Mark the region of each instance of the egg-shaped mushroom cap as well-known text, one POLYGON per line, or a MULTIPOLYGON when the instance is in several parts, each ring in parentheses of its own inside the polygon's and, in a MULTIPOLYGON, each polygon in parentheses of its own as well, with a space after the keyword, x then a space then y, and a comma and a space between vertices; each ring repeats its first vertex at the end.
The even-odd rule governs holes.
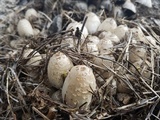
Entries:
POLYGON ((108 31, 112 32, 116 27, 117 29, 117 24, 115 20, 112 18, 106 18, 99 26, 97 31, 108 31))
POLYGON ((95 13, 91 12, 88 13, 84 16, 87 17, 87 21, 86 21, 85 25, 88 30, 89 34, 92 34, 96 32, 100 24, 101 24, 100 19, 95 13))
POLYGON ((92 94, 91 92, 96 90, 96 81, 95 77, 91 68, 84 65, 78 65, 73 67, 66 78, 64 83, 63 85, 62 92, 62 96, 63 100, 68 106, 73 107, 79 107, 84 104, 86 104, 81 108, 85 109, 89 108, 89 104, 91 103, 92 98, 92 94))
POLYGON ((51 83, 51 85, 58 89, 62 87, 64 80, 67 75, 69 71, 73 66, 73 64, 70 58, 63 53, 59 51, 59 52, 56 53, 50 58, 47 69, 49 82, 51 83))
POLYGON ((38 66, 40 63, 42 59, 42 57, 41 54, 38 51, 34 51, 34 49, 26 49, 26 50, 24 50, 24 52, 23 52, 23 58, 27 59, 28 58, 30 59, 27 62, 26 65, 28 65, 28 66, 38 66), (31 54, 33 52, 33 54, 31 54), (33 51, 34 51, 34 52, 33 51), (30 54, 31 54, 31 55, 30 54), (30 55, 30 56, 29 56, 30 55))
POLYGON ((20 36, 27 37, 33 36, 34 34, 32 26, 28 20, 26 19, 22 19, 18 22, 17 29, 18 33, 20 36))
MULTIPOLYGON (((79 31, 81 31, 83 24, 76 22, 72 22, 67 26, 66 30, 70 30, 73 29, 73 32, 74 36, 77 30, 78 27, 79 31)), ((88 35, 88 31, 86 27, 84 26, 81 36, 82 41, 81 43, 82 45, 85 39, 88 35)))

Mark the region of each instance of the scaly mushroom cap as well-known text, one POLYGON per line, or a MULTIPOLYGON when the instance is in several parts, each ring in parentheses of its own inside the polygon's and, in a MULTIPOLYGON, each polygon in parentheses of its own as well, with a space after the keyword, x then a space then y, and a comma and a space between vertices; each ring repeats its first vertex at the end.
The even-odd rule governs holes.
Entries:
POLYGON ((145 59, 146 59, 147 51, 145 48, 141 47, 132 47, 130 50, 129 57, 129 61, 133 63, 140 60, 145 59))
POLYGON ((95 77, 93 73, 92 69, 84 65, 77 65, 72 68, 65 80, 64 85, 63 83, 62 93, 62 97, 64 101, 68 106, 73 107, 79 107, 85 103, 86 103, 82 108, 82 109, 86 109, 89 108, 89 104, 91 103, 92 95, 92 90, 95 91, 96 89, 96 82, 95 77))
POLYGON ((98 47, 101 55, 102 54, 108 54, 112 53, 113 42, 109 39, 108 40, 106 39, 101 39, 98 45, 98 47))
POLYGON ((62 45, 65 44, 69 44, 68 48, 75 48, 77 43, 77 39, 73 39, 73 37, 69 36, 65 36, 67 37, 63 39, 61 43, 62 45))
POLYGON ((83 51, 94 55, 98 55, 99 53, 99 51, 97 45, 94 43, 86 43, 83 48, 83 51))
POLYGON ((114 34, 109 31, 108 32, 104 31, 99 34, 100 39, 101 37, 102 39, 108 41, 106 40, 110 40, 114 43, 112 44, 118 44, 120 41, 120 39, 114 34))
POLYGON ((69 71, 73 66, 73 64, 69 57, 68 57, 64 54, 62 52, 58 52, 56 53, 51 57, 49 61, 47 71, 48 69, 48 77, 49 81, 54 87, 58 89, 62 87, 64 80, 67 75, 69 71))

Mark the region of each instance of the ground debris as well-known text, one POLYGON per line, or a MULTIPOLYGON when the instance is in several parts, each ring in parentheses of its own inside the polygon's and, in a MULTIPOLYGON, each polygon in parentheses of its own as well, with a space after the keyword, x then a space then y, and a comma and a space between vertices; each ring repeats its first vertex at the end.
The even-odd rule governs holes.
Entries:
MULTIPOLYGON (((114 9, 113 5, 117 5, 116 0, 97 0, 78 0, 74 1, 70 0, 38 0, 38 4, 36 0, 1 0, 0 3, 0 83, 0 119, 6 119, 22 120, 31 119, 35 120, 39 119, 50 120, 56 119, 63 120, 81 119, 83 120, 106 119, 131 119, 135 118, 139 120, 148 119, 160 119, 160 87, 159 89, 160 81, 160 17, 160 0, 153 0, 152 4, 152 8, 148 8, 140 4, 136 4, 134 0, 131 0, 136 9, 134 15, 128 16, 128 13, 123 13, 119 18, 117 14, 112 14, 114 9), (81 109, 85 103, 82 106, 74 108, 67 106, 61 97, 61 89, 54 88, 49 82, 47 74, 47 68, 50 57, 58 51, 62 52, 71 59, 74 65, 81 65, 83 64, 92 68, 97 81, 97 87, 95 91, 91 90, 89 91, 92 95, 90 109, 81 109), (116 26, 123 25, 127 26, 128 28, 124 36, 120 38, 118 42, 114 43, 114 31, 97 31, 93 34, 90 34, 84 38, 83 32, 87 18, 85 16, 87 11, 94 12, 100 18, 101 22, 108 18, 112 18, 116 21, 116 26), (33 30, 33 35, 29 36, 20 36, 17 30, 18 20, 25 19, 25 13, 29 8, 33 8, 37 11, 37 15, 35 19, 28 20, 30 23, 33 30), (77 23, 82 25, 81 29, 78 28, 65 30, 70 23, 77 23), (41 56, 37 63, 26 64, 37 55, 41 56), (26 49, 30 49, 34 50, 25 57, 23 55, 26 49), (105 4, 112 7, 106 8, 105 4), (61 98, 55 98, 59 96, 61 98)), ((67 73, 61 77, 65 80, 67 73)))

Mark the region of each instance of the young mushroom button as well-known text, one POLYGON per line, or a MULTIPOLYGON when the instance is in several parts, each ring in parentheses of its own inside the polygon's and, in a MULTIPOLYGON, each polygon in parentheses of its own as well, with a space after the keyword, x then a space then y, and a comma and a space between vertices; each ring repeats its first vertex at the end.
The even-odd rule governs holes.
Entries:
POLYGON ((53 86, 58 89, 60 89, 62 87, 64 80, 67 75, 69 71, 73 66, 73 64, 70 58, 65 55, 65 54, 61 52, 58 52, 56 53, 51 57, 49 61, 47 70, 48 72, 48 77, 49 81, 51 84, 53 86))
POLYGON ((93 73, 92 69, 84 65, 78 65, 73 67, 66 78, 62 88, 62 98, 63 100, 68 106, 73 107, 73 108, 82 106, 81 109, 89 109, 89 106, 91 102, 92 98, 92 92, 96 90, 96 82, 95 77, 93 73))

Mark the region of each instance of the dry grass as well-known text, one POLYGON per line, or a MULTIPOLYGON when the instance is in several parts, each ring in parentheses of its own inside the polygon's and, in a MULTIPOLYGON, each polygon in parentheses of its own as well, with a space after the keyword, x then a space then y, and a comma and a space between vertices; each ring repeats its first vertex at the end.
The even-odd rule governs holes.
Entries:
MULTIPOLYGON (((118 24, 125 24, 133 28, 138 28, 146 35, 154 37, 156 41, 156 46, 154 45, 147 39, 136 44, 132 43, 132 37, 135 35, 131 32, 128 32, 122 43, 117 45, 112 48, 112 54, 117 59, 112 60, 101 57, 98 58, 113 62, 113 69, 104 64, 105 67, 96 65, 92 60, 93 57, 98 57, 82 51, 76 48, 68 48, 68 44, 61 44, 61 41, 70 34, 72 38, 72 31, 63 31, 52 34, 50 36, 46 36, 46 30, 48 29, 43 30, 47 26, 42 26, 42 35, 30 38, 22 38, 14 34, 5 34, 0 37, 0 112, 0 119, 8 120, 9 119, 19 120, 34 119, 43 119, 47 120, 52 119, 71 119, 69 120, 78 119, 86 120, 97 119, 134 119, 132 118, 149 120, 151 119, 155 119, 159 120, 160 116, 160 89, 159 87, 160 83, 159 79, 160 75, 159 54, 160 38, 159 29, 155 30, 156 26, 142 23, 138 18, 136 22, 121 19, 117 19, 118 24), (93 69, 97 80, 97 91, 90 91, 93 95, 93 97, 90 110, 82 110, 79 108, 70 108, 61 101, 56 101, 51 98, 51 94, 56 90, 50 86, 47 79, 47 66, 50 56, 58 51, 61 51, 71 58, 74 64, 74 65, 85 64, 93 69), (129 60, 130 49, 134 46, 139 47, 143 47, 147 49, 147 54, 146 58, 148 59, 151 66, 147 70, 144 66, 140 72, 129 60), (31 56, 32 58, 33 51, 26 60, 22 56, 23 52, 26 47, 32 48, 41 54, 45 54, 39 66, 26 66, 26 63, 31 56), (122 87, 126 87, 124 93, 119 92, 112 84, 113 78, 118 83, 123 83, 122 87), (10 46, 10 40, 15 40, 24 39, 19 48, 14 48, 10 46), (145 78, 142 74, 144 70, 151 74, 151 78, 145 78), (111 76, 107 79, 104 78, 103 73, 107 71, 111 73, 111 76), (128 68, 132 65, 136 70, 135 74, 128 68), (26 69, 28 67, 33 69, 30 71, 26 69), (34 78, 30 73, 34 72, 34 78)), ((67 23, 74 20, 71 15, 73 11, 67 12, 69 13, 63 11, 63 16, 67 23)), ((41 21, 50 22, 52 21, 44 12, 41 21)), ((24 6, 15 14, 21 14, 22 10, 27 8, 29 6, 24 6)), ((79 14, 77 11, 77 17, 79 14)), ((19 19, 18 15, 17 19, 19 19)))

